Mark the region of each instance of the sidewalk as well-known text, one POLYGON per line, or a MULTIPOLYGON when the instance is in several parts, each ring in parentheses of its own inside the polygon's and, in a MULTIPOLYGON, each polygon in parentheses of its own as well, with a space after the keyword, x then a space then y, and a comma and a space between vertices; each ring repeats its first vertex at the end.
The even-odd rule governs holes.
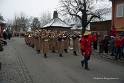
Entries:
POLYGON ((119 64, 124 65, 124 58, 123 58, 116 60, 115 61, 115 57, 110 55, 112 54, 111 53, 105 54, 107 53, 99 53, 99 51, 97 50, 95 51, 93 51, 93 55, 95 55, 95 57, 109 61, 111 61, 111 62, 119 64))

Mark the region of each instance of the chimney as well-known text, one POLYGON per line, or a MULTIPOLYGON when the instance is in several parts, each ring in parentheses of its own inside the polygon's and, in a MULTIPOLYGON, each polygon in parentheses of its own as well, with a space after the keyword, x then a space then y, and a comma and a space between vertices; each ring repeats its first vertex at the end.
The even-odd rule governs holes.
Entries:
POLYGON ((53 19, 56 18, 58 18, 58 14, 57 11, 54 11, 53 15, 53 19))

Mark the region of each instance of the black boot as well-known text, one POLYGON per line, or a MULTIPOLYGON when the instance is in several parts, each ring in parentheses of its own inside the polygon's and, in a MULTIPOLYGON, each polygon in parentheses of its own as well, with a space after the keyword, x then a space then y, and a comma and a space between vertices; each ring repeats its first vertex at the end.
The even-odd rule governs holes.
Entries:
POLYGON ((87 63, 86 65, 85 63, 85 68, 86 70, 90 70, 87 63))
POLYGON ((52 50, 52 53, 55 53, 55 50, 52 50))
POLYGON ((76 51, 73 51, 73 53, 76 57, 77 55, 76 51))
POLYGON ((84 65, 84 61, 82 59, 81 64, 82 68, 84 65))
POLYGON ((40 50, 37 50, 38 55, 40 52, 40 50))
POLYGON ((67 49, 64 49, 65 53, 68 53, 67 49))
POLYGON ((84 61, 85 65, 85 69, 88 70, 90 70, 88 66, 88 60, 86 58, 84 61))
POLYGON ((44 54, 44 58, 47 58, 46 53, 44 54))
POLYGON ((32 48, 34 48, 34 45, 31 45, 32 48))
POLYGON ((91 70, 89 68, 85 68, 87 70, 91 70))
POLYGON ((60 57, 63 57, 62 54, 59 54, 60 57))

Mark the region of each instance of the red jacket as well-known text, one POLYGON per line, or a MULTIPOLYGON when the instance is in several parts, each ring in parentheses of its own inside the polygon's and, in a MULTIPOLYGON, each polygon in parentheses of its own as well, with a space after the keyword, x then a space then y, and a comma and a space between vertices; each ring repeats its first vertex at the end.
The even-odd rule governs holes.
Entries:
POLYGON ((122 46, 122 42, 123 44, 122 39, 118 38, 116 38, 115 43, 115 47, 117 48, 121 48, 122 46))
POLYGON ((124 46, 124 36, 122 39, 122 46, 124 46))
POLYGON ((91 35, 89 35, 88 38, 92 43, 94 40, 93 36, 91 35))
POLYGON ((80 44, 81 42, 81 51, 83 52, 82 55, 83 53, 85 57, 91 56, 92 51, 92 47, 91 46, 92 40, 91 36, 89 36, 86 38, 82 37, 80 44))
POLYGON ((80 46, 82 50, 84 49, 85 41, 83 36, 80 41, 80 46))
POLYGON ((93 35, 93 40, 94 42, 97 41, 97 35, 95 35, 97 34, 93 35))
POLYGON ((114 36, 115 37, 117 33, 116 28, 112 28, 111 32, 111 36, 114 36))

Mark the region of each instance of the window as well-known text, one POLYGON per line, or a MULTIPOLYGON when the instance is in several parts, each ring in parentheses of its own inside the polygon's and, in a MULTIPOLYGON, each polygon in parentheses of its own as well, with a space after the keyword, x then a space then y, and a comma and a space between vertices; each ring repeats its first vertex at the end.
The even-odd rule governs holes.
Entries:
POLYGON ((117 12, 116 17, 124 17, 124 3, 122 4, 118 4, 117 7, 117 12))

